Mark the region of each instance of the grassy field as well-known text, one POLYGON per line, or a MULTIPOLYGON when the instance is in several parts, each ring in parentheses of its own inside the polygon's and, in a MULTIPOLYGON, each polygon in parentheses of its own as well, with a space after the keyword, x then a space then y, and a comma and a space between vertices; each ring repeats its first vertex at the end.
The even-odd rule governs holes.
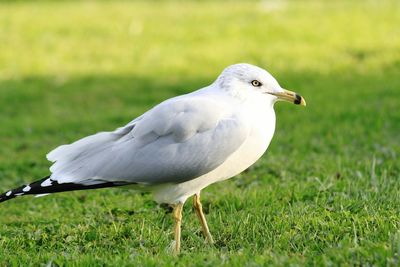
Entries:
POLYGON ((230 266, 289 265, 348 266, 357 265, 400 266, 400 39, 400 5, 397 1, 289 2, 158 2, 67 2, 34 2, 0 3, 0 190, 4 191, 47 175, 50 164, 45 158, 46 153, 56 146, 102 130, 112 130, 126 123, 164 99, 194 90, 212 82, 225 66, 239 62, 253 63, 269 70, 283 86, 301 93, 307 100, 307 108, 281 103, 277 104, 277 129, 271 146, 260 161, 238 177, 209 187, 201 194, 208 221, 216 242, 214 248, 205 244, 196 218, 189 202, 185 205, 183 227, 183 251, 179 257, 172 256, 166 251, 173 237, 171 217, 146 194, 133 194, 130 190, 112 189, 58 194, 42 198, 23 197, 0 205, 0 266, 97 266, 230 266))

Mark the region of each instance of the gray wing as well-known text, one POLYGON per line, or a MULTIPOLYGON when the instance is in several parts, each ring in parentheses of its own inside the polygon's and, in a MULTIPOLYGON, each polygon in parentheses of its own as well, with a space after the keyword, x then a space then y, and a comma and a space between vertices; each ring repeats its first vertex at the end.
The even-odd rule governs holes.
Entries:
POLYGON ((91 184, 102 181, 153 184, 173 182, 181 182, 193 179, 211 171, 220 165, 234 152, 239 148, 247 137, 249 130, 245 119, 229 105, 223 104, 224 102, 215 99, 188 95, 189 96, 172 99, 162 103, 127 125, 112 132, 103 132, 82 139, 72 144, 59 147, 48 154, 48 159, 54 162, 50 169, 52 173, 51 179, 63 183, 69 182, 91 184))

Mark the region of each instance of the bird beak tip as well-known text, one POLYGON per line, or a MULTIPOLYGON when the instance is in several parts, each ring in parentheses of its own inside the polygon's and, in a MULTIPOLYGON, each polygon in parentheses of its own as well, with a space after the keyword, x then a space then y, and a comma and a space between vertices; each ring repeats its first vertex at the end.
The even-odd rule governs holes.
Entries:
POLYGON ((304 98, 300 95, 294 92, 284 89, 283 88, 283 92, 275 93, 277 92, 269 93, 277 97, 279 101, 280 100, 281 100, 293 103, 297 105, 306 106, 306 102, 304 98))

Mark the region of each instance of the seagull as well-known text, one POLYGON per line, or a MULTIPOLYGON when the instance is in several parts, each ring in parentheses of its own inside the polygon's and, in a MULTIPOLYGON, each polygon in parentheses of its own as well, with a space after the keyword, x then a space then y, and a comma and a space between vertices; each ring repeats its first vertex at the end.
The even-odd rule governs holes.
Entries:
POLYGON ((275 130, 275 120, 274 104, 281 100, 305 106, 306 102, 303 97, 296 93, 282 88, 271 74, 259 67, 244 62, 226 67, 212 84, 193 92, 166 100, 125 125, 113 131, 101 132, 81 139, 70 144, 59 146, 47 154, 47 159, 53 163, 50 169, 50 175, 42 179, 8 191, 0 195, 0 203, 24 195, 44 195, 59 192, 121 186, 128 186, 137 190, 151 192, 157 202, 170 205, 173 211, 174 225, 174 240, 171 248, 176 255, 180 252, 182 212, 183 206, 187 199, 192 196, 194 209, 199 219, 205 238, 210 244, 214 242, 205 218, 200 200, 200 190, 214 183, 226 180, 239 174, 257 161, 267 150, 275 130))

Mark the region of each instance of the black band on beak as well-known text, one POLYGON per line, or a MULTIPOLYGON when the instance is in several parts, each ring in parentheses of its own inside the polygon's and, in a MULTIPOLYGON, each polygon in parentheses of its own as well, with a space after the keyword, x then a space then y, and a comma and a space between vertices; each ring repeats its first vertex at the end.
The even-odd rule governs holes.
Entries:
POLYGON ((295 97, 294 104, 298 104, 297 105, 301 103, 302 101, 301 102, 302 98, 300 95, 296 94, 295 97))
POLYGON ((278 100, 282 100, 285 101, 299 105, 306 106, 306 103, 303 97, 296 93, 285 89, 282 89, 282 92, 266 92, 269 94, 276 96, 278 100))

